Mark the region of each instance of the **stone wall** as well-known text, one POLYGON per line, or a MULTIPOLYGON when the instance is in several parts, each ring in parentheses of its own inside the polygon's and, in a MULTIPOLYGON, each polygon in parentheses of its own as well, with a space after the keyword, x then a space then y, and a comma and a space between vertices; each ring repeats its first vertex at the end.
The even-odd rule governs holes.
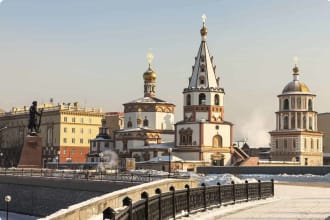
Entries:
POLYGON ((7 195, 11 195, 12 199, 9 205, 9 210, 12 212, 36 216, 46 216, 59 210, 64 209, 71 205, 114 191, 136 185, 139 183, 120 182, 98 181, 77 180, 53 178, 46 178, 18 176, 0 176, 0 209, 4 209, 5 206, 3 198, 7 195))
POLYGON ((154 195, 157 188, 161 189, 162 192, 168 192, 171 186, 178 190, 184 188, 187 183, 191 187, 198 187, 198 181, 194 179, 165 179, 161 180, 143 184, 114 192, 94 198, 84 202, 70 206, 65 210, 61 210, 46 217, 42 219, 45 220, 85 220, 97 215, 102 214, 105 209, 109 207, 115 209, 123 206, 123 199, 126 197, 132 198, 133 202, 140 200, 142 192, 148 192, 149 196, 154 195))

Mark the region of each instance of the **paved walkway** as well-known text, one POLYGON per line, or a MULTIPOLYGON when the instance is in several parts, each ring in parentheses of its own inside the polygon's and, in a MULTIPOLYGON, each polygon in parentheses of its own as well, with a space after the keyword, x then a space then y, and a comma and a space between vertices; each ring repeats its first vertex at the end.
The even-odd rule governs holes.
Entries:
POLYGON ((189 217, 181 218, 186 220, 195 219, 201 220, 205 219, 210 220, 222 219, 231 220, 236 220, 241 219, 248 220, 252 219, 259 220, 267 219, 272 220, 284 219, 289 220, 300 219, 298 220, 330 219, 330 187, 318 187, 304 186, 289 185, 275 184, 275 198, 253 202, 243 203, 235 205, 218 208, 204 212, 194 214, 189 217))

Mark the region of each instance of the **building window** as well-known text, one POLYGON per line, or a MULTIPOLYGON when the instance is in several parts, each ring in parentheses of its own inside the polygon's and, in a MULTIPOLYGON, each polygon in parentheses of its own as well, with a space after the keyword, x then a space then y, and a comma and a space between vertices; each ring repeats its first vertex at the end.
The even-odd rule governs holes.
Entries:
POLYGON ((72 138, 72 142, 74 145, 75 141, 75 138, 72 138))
POLYGON ((286 150, 287 146, 287 139, 284 139, 284 147, 286 150))
POLYGON ((189 93, 186 97, 186 105, 189 106, 191 105, 191 96, 189 93))
POLYGON ((66 143, 67 143, 67 138, 63 138, 63 142, 66 143))
POLYGON ((200 93, 199 96, 199 105, 205 105, 205 103, 206 97, 204 93, 200 93))
POLYGON ((92 124, 92 118, 89 118, 89 124, 92 124))
POLYGON ((89 135, 90 134, 92 133, 92 129, 90 127, 88 130, 89 135))
POLYGON ((307 129, 306 117, 304 115, 303 120, 303 129, 307 129))
POLYGON ((83 133, 84 130, 82 129, 84 128, 80 128, 80 133, 83 133))
POLYGON ((75 123, 76 119, 75 121, 75 117, 72 118, 72 123, 75 123))
POLYGON ((222 137, 219 135, 215 135, 213 138, 213 147, 222 147, 222 137))
POLYGON ((83 144, 83 139, 81 138, 80 140, 80 144, 83 144))
POLYGON ((291 129, 295 129, 295 116, 292 116, 291 119, 291 129))
POLYGON ((289 125, 289 121, 288 116, 284 116, 284 129, 288 129, 289 128, 288 123, 289 125))
POLYGON ((313 118, 311 117, 309 117, 309 130, 313 130, 313 118))
POLYGON ((217 93, 214 97, 214 101, 215 105, 219 105, 219 96, 217 93))
POLYGON ((304 138, 304 151, 306 151, 307 147, 307 138, 304 138))
POLYGON ((71 154, 74 155, 75 153, 75 149, 71 149, 71 154))
POLYGON ((278 149, 278 139, 276 139, 275 144, 276 149, 278 149))
POLYGON ((290 100, 286 99, 284 101, 283 107, 284 105, 283 109, 285 110, 289 110, 289 101, 290 100))
POLYGON ((301 109, 301 97, 297 97, 297 108, 300 109, 301 109))
POLYGON ((64 127, 64 133, 68 132, 67 131, 67 127, 64 127))
POLYGON ((72 133, 75 133, 75 128, 72 128, 72 133))
POLYGON ((133 127, 132 126, 132 122, 130 121, 128 121, 127 126, 129 128, 133 127))
POLYGON ((80 121, 82 123, 84 123, 84 118, 81 118, 80 121))
POLYGON ((313 108, 312 101, 310 98, 308 101, 308 111, 313 111, 313 108))
POLYGON ((192 145, 192 133, 193 131, 189 128, 185 129, 182 129, 179 131, 180 135, 180 145, 192 145))
POLYGON ((64 117, 64 122, 67 122, 67 117, 64 117))
POLYGON ((144 127, 148 127, 148 120, 146 116, 145 119, 143 121, 143 125, 144 127))
POLYGON ((199 79, 199 83, 200 85, 204 85, 205 81, 205 77, 204 76, 200 76, 199 79))

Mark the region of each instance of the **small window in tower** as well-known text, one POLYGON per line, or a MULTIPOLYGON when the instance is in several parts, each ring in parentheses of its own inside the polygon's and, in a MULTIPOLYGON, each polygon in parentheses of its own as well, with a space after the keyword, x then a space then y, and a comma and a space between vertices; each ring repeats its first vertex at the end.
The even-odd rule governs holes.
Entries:
POLYGON ((128 121, 127 126, 129 128, 133 127, 132 126, 132 122, 130 121, 128 121))
POLYGON ((215 105, 219 105, 219 96, 217 93, 214 98, 214 101, 215 105))
POLYGON ((289 127, 289 120, 288 116, 285 116, 284 119, 284 129, 288 129, 289 127))
POLYGON ((205 105, 205 103, 206 97, 204 93, 200 93, 199 96, 199 105, 205 105))
POLYGON ((189 93, 186 97, 186 105, 189 106, 191 105, 191 96, 189 93))
POLYGON ((309 130, 313 130, 313 118, 311 117, 309 117, 309 130))
POLYGON ((284 101, 283 107, 284 105, 283 109, 285 110, 289 110, 289 101, 290 100, 286 99, 284 101))
POLYGON ((308 101, 308 111, 313 111, 313 108, 312 101, 310 98, 308 101))
POLYGON ((199 83, 202 85, 204 85, 205 81, 205 77, 204 76, 200 76, 199 79, 199 83))
POLYGON ((146 116, 145 119, 143 121, 143 125, 144 127, 148 127, 149 126, 148 123, 149 125, 148 120, 146 116))
POLYGON ((215 126, 216 130, 219 130, 219 125, 217 125, 215 126))

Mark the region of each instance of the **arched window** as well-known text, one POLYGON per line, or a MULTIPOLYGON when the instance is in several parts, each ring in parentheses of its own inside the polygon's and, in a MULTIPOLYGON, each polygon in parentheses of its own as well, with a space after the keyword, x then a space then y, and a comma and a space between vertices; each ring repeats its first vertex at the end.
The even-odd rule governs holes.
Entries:
POLYGON ((189 93, 186 97, 186 105, 189 106, 191 105, 191 96, 189 93))
POLYGON ((180 145, 192 145, 192 131, 193 133, 192 129, 188 128, 187 129, 181 128, 179 132, 180 136, 180 145))
POLYGON ((311 117, 309 117, 309 129, 312 130, 313 130, 313 118, 311 117))
POLYGON ((214 97, 214 101, 215 105, 219 105, 219 96, 217 93, 214 97))
POLYGON ((222 147, 222 137, 219 135, 215 135, 213 138, 213 147, 222 147))
POLYGON ((289 121, 288 116, 285 116, 284 119, 284 129, 288 129, 289 128, 288 124, 289 126, 289 121))
POLYGON ((295 116, 292 116, 291 119, 291 129, 295 129, 296 128, 295 125, 295 116))
POLYGON ((205 77, 204 76, 200 76, 199 79, 199 84, 204 85, 205 81, 205 77))
POLYGON ((199 96, 199 105, 205 105, 205 103, 206 97, 204 93, 200 93, 199 96))
POLYGON ((287 99, 285 99, 283 105, 283 109, 285 110, 289 110, 289 100, 287 99))
POLYGON ((143 125, 144 127, 148 127, 148 120, 146 116, 145 119, 143 121, 143 125))
POLYGON ((312 101, 310 98, 308 101, 308 111, 313 111, 313 108, 312 101))
POLYGON ((130 128, 132 127, 132 123, 130 119, 127 124, 127 127, 130 128))

